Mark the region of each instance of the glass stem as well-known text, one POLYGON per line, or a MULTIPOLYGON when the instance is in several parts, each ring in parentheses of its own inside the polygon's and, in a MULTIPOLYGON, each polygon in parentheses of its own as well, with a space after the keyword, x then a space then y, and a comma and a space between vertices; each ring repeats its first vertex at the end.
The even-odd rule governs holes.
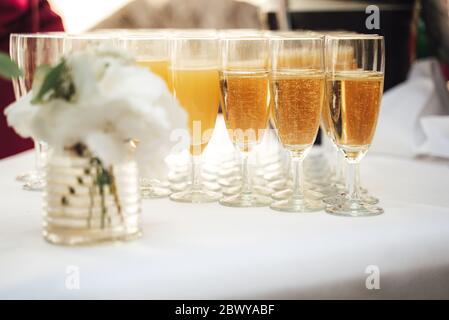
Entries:
POLYGON ((295 200, 303 200, 304 196, 304 186, 303 161, 303 157, 299 156, 295 154, 291 154, 291 164, 293 171, 293 181, 292 198, 295 200))
POLYGON ((241 152, 241 163, 242 183, 242 190, 241 192, 245 195, 250 195, 252 192, 251 178, 249 172, 249 165, 248 156, 249 156, 248 152, 241 152))
POLYGON ((38 172, 39 174, 40 166, 41 159, 40 154, 40 142, 35 139, 33 139, 34 147, 34 153, 35 161, 34 165, 35 167, 34 169, 37 175, 38 172))
POLYGON ((359 162, 355 165, 357 166, 355 174, 355 178, 356 182, 355 183, 357 190, 358 195, 361 196, 362 191, 361 187, 360 172, 359 162))
POLYGON ((359 181, 360 183, 359 174, 359 163, 357 162, 349 161, 347 167, 347 174, 346 185, 348 193, 349 199, 352 201, 360 201, 360 196, 359 192, 360 188, 359 181))
POLYGON ((201 155, 196 155, 192 156, 192 189, 195 191, 200 191, 201 189, 201 166, 202 162, 201 159, 201 155))
POLYGON ((336 164, 336 179, 337 183, 343 183, 344 179, 344 172, 345 160, 340 152, 335 148, 336 164))
POLYGON ((36 171, 38 175, 39 176, 43 176, 45 167, 47 163, 49 149, 48 144, 42 141, 35 141, 35 148, 36 150, 35 155, 36 159, 35 161, 36 171))

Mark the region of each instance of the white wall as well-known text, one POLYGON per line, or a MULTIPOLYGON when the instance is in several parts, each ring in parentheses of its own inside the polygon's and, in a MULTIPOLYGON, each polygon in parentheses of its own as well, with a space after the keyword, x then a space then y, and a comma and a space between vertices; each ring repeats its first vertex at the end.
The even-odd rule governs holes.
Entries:
POLYGON ((65 27, 67 32, 80 32, 85 31, 132 0, 57 0, 49 0, 52 7, 63 18, 65 27))

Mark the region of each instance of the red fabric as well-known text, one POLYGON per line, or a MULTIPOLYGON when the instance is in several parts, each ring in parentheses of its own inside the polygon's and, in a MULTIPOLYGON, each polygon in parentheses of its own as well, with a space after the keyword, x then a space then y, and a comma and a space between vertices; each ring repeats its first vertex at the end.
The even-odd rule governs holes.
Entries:
MULTIPOLYGON (((27 33, 47 31, 62 31, 64 30, 61 18, 51 10, 47 0, 0 0, 0 51, 9 54, 9 37, 11 33, 27 33)), ((0 80, 0 159, 34 147, 30 139, 22 139, 12 129, 8 127, 3 111, 10 103, 14 101, 14 96, 11 82, 1 79, 0 80)))
POLYGON ((449 81, 449 65, 444 63, 441 63, 441 69, 443 74, 446 81, 449 81))

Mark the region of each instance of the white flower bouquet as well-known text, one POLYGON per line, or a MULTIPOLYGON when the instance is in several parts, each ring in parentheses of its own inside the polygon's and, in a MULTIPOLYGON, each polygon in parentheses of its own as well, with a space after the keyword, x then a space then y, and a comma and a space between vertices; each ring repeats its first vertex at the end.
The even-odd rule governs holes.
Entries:
POLYGON ((8 123, 23 137, 30 137, 47 142, 57 153, 81 146, 87 149, 106 166, 118 164, 126 160, 129 153, 129 141, 138 141, 135 155, 139 168, 149 170, 155 174, 163 174, 165 166, 164 160, 174 143, 170 138, 173 129, 186 129, 187 118, 184 111, 178 104, 167 88, 163 80, 142 67, 137 66, 131 58, 119 50, 97 50, 71 54, 64 57, 54 66, 41 66, 36 70, 32 91, 12 104, 5 111, 8 123))

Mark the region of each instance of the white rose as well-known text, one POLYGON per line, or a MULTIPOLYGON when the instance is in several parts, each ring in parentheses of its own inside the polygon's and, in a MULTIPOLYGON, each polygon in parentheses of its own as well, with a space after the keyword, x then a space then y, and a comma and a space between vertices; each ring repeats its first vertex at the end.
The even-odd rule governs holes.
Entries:
POLYGON ((163 80, 147 70, 129 62, 128 58, 119 52, 106 52, 95 54, 87 52, 74 54, 65 58, 75 89, 75 98, 70 101, 54 98, 40 105, 31 105, 31 93, 23 97, 5 110, 9 125, 14 127, 17 132, 25 137, 32 136, 37 139, 45 141, 59 152, 78 143, 83 143, 107 165, 116 164, 128 159, 130 138, 137 140, 136 158, 141 169, 148 176, 159 177, 164 174, 164 159, 169 153, 174 142, 170 141, 170 133, 175 129, 186 129, 187 116, 167 88, 163 80))

